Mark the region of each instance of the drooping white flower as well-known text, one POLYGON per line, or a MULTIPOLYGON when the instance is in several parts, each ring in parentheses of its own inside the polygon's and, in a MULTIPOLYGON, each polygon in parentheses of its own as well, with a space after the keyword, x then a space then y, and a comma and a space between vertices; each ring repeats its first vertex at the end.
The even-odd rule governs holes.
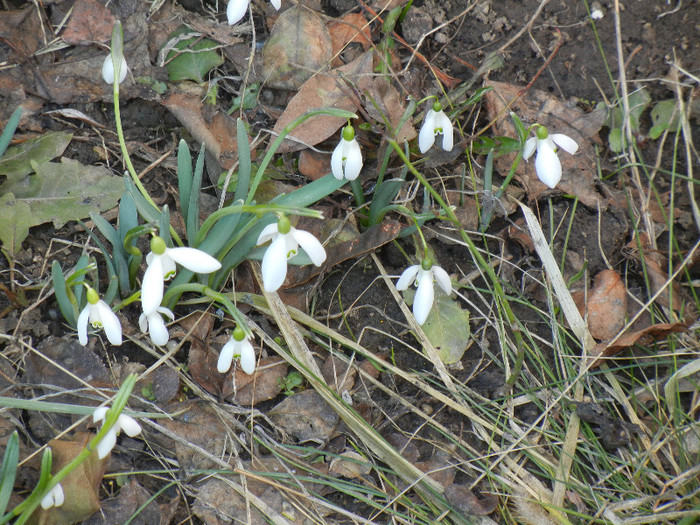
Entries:
POLYGON ((453 147, 453 126, 450 120, 444 112, 439 101, 435 100, 432 107, 428 112, 419 133, 418 143, 421 154, 426 152, 433 146, 437 134, 442 134, 442 149, 446 151, 451 151, 453 147))
POLYGON ((286 278, 287 268, 287 260, 297 255, 299 246, 301 246, 314 264, 319 267, 326 260, 326 253, 321 243, 311 233, 297 229, 291 226, 287 217, 283 216, 276 223, 270 224, 263 229, 257 241, 257 246, 272 240, 263 257, 262 268, 263 285, 266 291, 273 292, 280 288, 286 278))
POLYGON ((331 166, 334 177, 339 180, 345 179, 350 180, 354 180, 358 177, 363 165, 362 153, 359 145, 355 137, 354 129, 350 124, 343 129, 341 140, 333 152, 331 159, 331 166))
POLYGON ((43 497, 40 503, 41 507, 46 510, 52 507, 57 507, 61 506, 64 502, 64 492, 60 483, 58 483, 43 497))
POLYGON ((88 303, 79 315, 77 322, 77 327, 80 345, 86 346, 88 339, 87 326, 89 321, 94 328, 103 327, 110 344, 117 346, 122 344, 122 329, 119 319, 109 306, 103 301, 99 297, 96 291, 87 285, 87 299, 88 303))
POLYGON ((227 7, 227 17, 228 25, 233 25, 239 22, 245 15, 248 10, 249 0, 229 0, 227 7))
POLYGON ((162 238, 155 235, 151 241, 151 251, 146 258, 148 265, 142 281, 141 301, 143 310, 147 315, 155 312, 160 305, 163 298, 164 281, 174 276, 176 272, 176 262, 189 270, 198 273, 209 273, 221 269, 221 263, 210 255, 198 249, 186 247, 168 248, 162 238))
POLYGON ((254 349, 248 337, 240 327, 236 327, 232 335, 231 340, 227 342, 221 350, 217 365, 217 370, 221 373, 226 373, 230 368, 234 358, 240 358, 241 367, 245 373, 250 375, 254 373, 256 360, 254 349))
MULTIPOLYGON (((248 10, 250 0, 229 0, 227 7, 227 17, 228 25, 233 25, 239 22, 245 15, 248 10)), ((271 3, 276 10, 279 10, 281 6, 281 0, 271 0, 271 3)))
POLYGON ((164 307, 157 307, 156 309, 149 312, 143 312, 139 318, 139 326, 142 332, 144 333, 148 332, 153 343, 159 346, 164 346, 169 341, 169 334, 166 326, 161 314, 166 315, 171 321, 175 318, 172 311, 164 307))
POLYGON ((578 149, 578 144, 573 139, 566 135, 562 134, 555 134, 549 135, 547 128, 539 124, 536 130, 536 137, 532 137, 527 140, 523 152, 523 159, 528 160, 536 150, 537 154, 535 164, 535 168, 539 179, 550 188, 554 189, 561 179, 562 175, 562 167, 556 151, 556 146, 560 147, 564 150, 573 155, 578 149))
POLYGON ((420 265, 415 265, 411 266, 404 271, 396 284, 396 289, 400 291, 406 290, 414 281, 417 285, 417 290, 413 302, 413 313, 415 318, 419 325, 422 325, 426 320, 433 305, 434 295, 433 281, 435 280, 446 294, 450 294, 452 290, 451 280, 446 271, 440 267, 433 264, 429 259, 425 259, 420 265))
MULTIPOLYGON (((115 446, 118 434, 123 430, 129 437, 134 437, 140 433, 142 429, 138 422, 133 418, 124 414, 120 414, 112 427, 98 444, 96 448, 99 460, 105 458, 115 446)), ((93 422, 104 421, 109 407, 104 406, 96 409, 93 413, 93 422)))
MULTIPOLYGON (((115 74, 114 65, 111 54, 108 54, 103 63, 102 70, 102 76, 105 82, 109 84, 114 84, 115 80, 115 74)), ((121 65, 119 75, 119 85, 126 79, 128 67, 125 59, 122 55, 121 60, 121 65)))

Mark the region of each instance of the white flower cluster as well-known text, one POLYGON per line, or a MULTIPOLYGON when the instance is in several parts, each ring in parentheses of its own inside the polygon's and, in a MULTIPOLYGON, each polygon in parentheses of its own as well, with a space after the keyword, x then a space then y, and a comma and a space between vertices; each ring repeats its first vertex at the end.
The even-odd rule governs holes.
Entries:
MULTIPOLYGON (((134 437, 140 433, 142 429, 138 422, 134 418, 121 413, 115 423, 98 444, 96 448, 99 459, 103 459, 109 454, 116 444, 117 437, 122 429, 129 437, 134 437)), ((109 407, 105 406, 96 409, 93 413, 93 422, 101 421, 104 424, 109 407)))
POLYGON ((169 339, 169 335, 161 314, 166 315, 170 320, 174 319, 174 314, 168 309, 161 306, 164 293, 164 281, 175 276, 176 270, 176 263, 193 272, 205 274, 221 269, 221 263, 210 255, 198 249, 186 247, 168 248, 162 238, 155 236, 151 241, 151 252, 147 257, 147 267, 142 282, 141 301, 143 312, 139 319, 139 326, 143 332, 148 331, 154 344, 161 346, 165 345, 169 339))
POLYGON ((452 287, 450 278, 446 271, 440 267, 435 265, 428 259, 424 259, 420 265, 412 265, 403 272, 396 284, 396 289, 400 291, 406 290, 411 284, 415 283, 417 287, 416 293, 413 302, 413 313, 417 323, 420 325, 424 324, 433 305, 434 299, 434 281, 436 281, 442 290, 448 295, 452 292, 452 287))

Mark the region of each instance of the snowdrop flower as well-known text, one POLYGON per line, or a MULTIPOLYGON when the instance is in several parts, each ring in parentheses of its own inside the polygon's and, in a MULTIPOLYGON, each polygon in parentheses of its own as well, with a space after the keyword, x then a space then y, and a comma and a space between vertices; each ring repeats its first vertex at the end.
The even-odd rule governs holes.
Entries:
POLYGON ((87 289, 87 299, 88 303, 81 312, 77 321, 77 327, 80 344, 84 346, 88 343, 87 325, 89 321, 94 328, 103 327, 110 344, 117 346, 122 344, 122 330, 119 319, 109 306, 103 301, 99 297, 98 293, 91 287, 85 285, 87 289))
POLYGON ((174 276, 176 272, 176 262, 187 269, 197 273, 210 273, 221 268, 220 262, 208 254, 198 249, 186 247, 168 248, 162 238, 155 235, 151 241, 151 251, 146 258, 148 266, 144 274, 142 284, 141 299, 143 311, 148 315, 154 313, 160 305, 163 297, 163 291, 164 281, 174 276))
POLYGON ((446 151, 451 151, 453 147, 453 126, 450 120, 444 112, 441 105, 438 100, 435 100, 432 107, 428 112, 419 133, 418 143, 421 154, 426 152, 433 146, 437 134, 442 134, 442 149, 446 151))
POLYGON ((60 483, 58 483, 42 498, 41 503, 41 507, 45 510, 55 506, 57 507, 61 506, 64 502, 64 492, 60 483))
POLYGON ((550 188, 554 189, 561 179, 562 175, 562 167, 556 152, 556 146, 558 146, 572 155, 576 153, 578 145, 574 140, 566 135, 560 134, 555 134, 549 135, 546 127, 538 125, 536 132, 536 137, 529 138, 526 142, 523 153, 523 159, 528 160, 536 150, 537 154, 535 163, 535 167, 538 178, 550 188))
POLYGON ((451 281, 449 276, 445 270, 440 267, 433 264, 431 260, 425 258, 420 265, 415 265, 411 266, 404 271, 400 277, 396 285, 396 289, 400 291, 406 290, 413 282, 417 283, 417 289, 413 303, 413 314, 418 324, 421 325, 425 322, 433 305, 434 295, 433 280, 437 281, 438 285, 444 290, 446 294, 450 294, 452 290, 451 281))
MULTIPOLYGON (((239 22, 245 15, 248 10, 248 6, 251 0, 229 0, 227 7, 227 17, 228 25, 233 25, 239 22)), ((271 3, 276 10, 279 10, 281 6, 281 0, 271 0, 271 3)))
POLYGON ((175 318, 173 312, 167 308, 163 307, 157 307, 156 309, 148 312, 143 312, 139 318, 139 326, 142 332, 144 333, 148 332, 153 343, 159 346, 164 346, 169 341, 169 334, 166 326, 161 314, 166 315, 172 322, 175 318))
POLYGON ((218 361, 217 368, 220 373, 226 373, 230 368, 234 358, 240 358, 241 367, 245 373, 250 375, 254 373, 256 363, 255 352, 249 338, 238 325, 233 332, 231 340, 225 344, 220 353, 218 361))
POLYGON ((354 129, 350 124, 343 129, 341 140, 333 152, 331 159, 331 166, 334 177, 339 180, 346 179, 351 181, 357 178, 363 166, 363 161, 360 147, 355 137, 354 129))
MULTIPOLYGON (((99 443, 96 448, 99 460, 105 458, 115 446, 118 434, 123 430, 129 437, 134 437, 140 433, 142 429, 138 422, 133 418, 124 414, 120 414, 116 422, 99 443)), ((93 422, 101 421, 104 425, 106 415, 109 407, 104 406, 96 409, 93 413, 93 422)))
MULTIPOLYGON (((105 59, 103 63, 102 70, 102 76, 105 82, 109 84, 114 84, 115 80, 115 73, 114 66, 111 53, 105 59)), ((119 85, 126 79, 128 67, 125 59, 122 55, 121 64, 119 76, 119 85)))
POLYGON ((257 241, 257 245, 261 245, 270 240, 272 241, 263 256, 262 269, 263 285, 266 291, 273 292, 280 288, 286 278, 287 268, 287 260, 298 254, 298 247, 301 246, 315 265, 320 266, 326 260, 326 253, 322 245, 311 233, 297 229, 291 226, 289 219, 285 216, 281 216, 277 223, 270 224, 263 229, 257 241))

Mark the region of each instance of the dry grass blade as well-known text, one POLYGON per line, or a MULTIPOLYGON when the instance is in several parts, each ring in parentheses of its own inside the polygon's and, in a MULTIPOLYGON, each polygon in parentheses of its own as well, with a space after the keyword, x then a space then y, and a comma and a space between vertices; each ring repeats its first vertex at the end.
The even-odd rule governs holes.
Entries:
MULTIPOLYGON (((537 219, 529 207, 521 203, 520 205, 526 220, 537 253, 542 261, 546 274, 552 284, 556 296, 561 306, 567 321, 580 342, 583 350, 583 357, 578 377, 571 379, 576 382, 574 389, 574 400, 583 401, 583 385, 579 380, 593 361, 588 362, 585 358, 596 344, 592 337, 584 320, 578 310, 569 291, 537 219)), ((553 494, 553 505, 563 507, 565 492, 578 441, 580 420, 576 414, 572 413, 566 435, 559 464, 557 468, 553 494)))
MULTIPOLYGON (((314 388, 367 447, 429 502, 447 512, 454 523, 460 524, 477 523, 487 523, 483 517, 467 517, 451 512, 451 508, 441 496, 445 488, 427 475, 406 459, 353 410, 342 401, 323 380, 321 372, 312 355, 298 327, 277 294, 264 292, 264 296, 267 301, 273 316, 289 348, 289 353, 272 341, 267 341, 277 353, 300 371, 314 388)), ((262 288, 262 280, 258 266, 253 265, 255 275, 262 288)))

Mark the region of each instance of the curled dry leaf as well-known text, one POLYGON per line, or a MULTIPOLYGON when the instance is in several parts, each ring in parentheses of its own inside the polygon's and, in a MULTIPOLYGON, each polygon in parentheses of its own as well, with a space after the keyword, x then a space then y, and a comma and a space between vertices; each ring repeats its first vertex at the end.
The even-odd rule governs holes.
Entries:
POLYGON ((572 297, 582 316, 586 317, 590 334, 597 340, 608 340, 615 336, 624 326, 627 312, 627 292, 619 273, 613 270, 605 270, 595 275, 593 288, 587 293, 587 301, 584 305, 586 294, 582 291, 573 293, 572 297))
MULTIPOLYGON (((354 82, 359 86, 363 86, 372 72, 372 51, 362 55, 350 63, 334 70, 329 73, 318 73, 305 82, 289 103, 274 127, 274 133, 279 133, 296 119, 311 110, 323 108, 334 108, 355 111, 360 103, 347 82, 354 82)), ((298 151, 306 147, 315 145, 329 138, 346 123, 346 119, 325 115, 318 115, 307 120, 296 128, 281 145, 278 151, 282 153, 298 151)))
POLYGON ((648 327, 644 329, 626 333, 621 336, 611 343, 600 343, 595 346, 591 353, 598 358, 592 366, 599 366, 602 361, 601 357, 611 357, 623 350, 637 344, 644 346, 650 345, 655 341, 663 338, 672 333, 680 333, 687 330, 686 324, 680 323, 659 323, 648 327))
POLYGON ((237 158, 236 125, 234 120, 223 111, 202 103, 204 96, 204 88, 190 84, 181 83, 177 86, 177 90, 166 97, 162 102, 194 137, 198 143, 205 143, 207 151, 216 158, 223 169, 229 169, 237 158))
POLYGON ((331 64, 334 68, 343 65, 340 55, 346 46, 354 42, 361 44, 365 51, 371 47, 372 39, 369 24, 365 17, 360 13, 347 13, 335 22, 329 25, 328 28, 332 43, 332 54, 333 58, 331 64))

